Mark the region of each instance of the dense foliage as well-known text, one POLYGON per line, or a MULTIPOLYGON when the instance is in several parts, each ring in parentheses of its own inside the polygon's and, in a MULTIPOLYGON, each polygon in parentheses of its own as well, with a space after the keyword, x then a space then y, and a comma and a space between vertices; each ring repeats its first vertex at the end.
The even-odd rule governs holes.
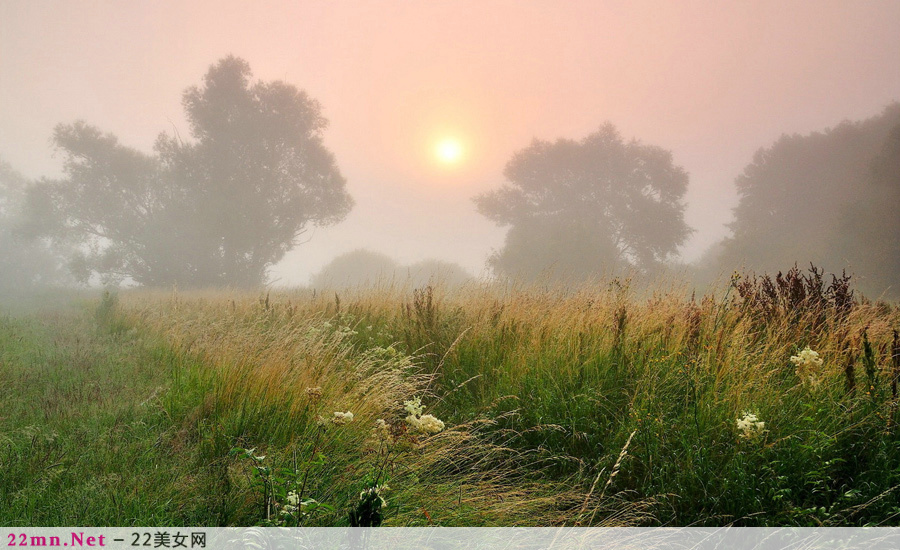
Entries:
POLYGON ((760 149, 735 182, 741 198, 730 225, 734 235, 724 241, 718 263, 722 270, 729 271, 743 266, 758 271, 773 271, 796 262, 812 262, 837 272, 845 268, 857 275, 858 284, 870 294, 879 295, 892 285, 891 294, 897 295, 900 281, 896 267, 900 261, 900 229, 896 212, 900 205, 900 178, 898 174, 898 134, 900 126, 900 104, 893 104, 880 115, 861 122, 845 122, 831 129, 806 135, 784 135, 768 148, 760 149))
POLYGON ((70 260, 74 271, 83 281, 95 274, 110 282, 128 278, 142 285, 210 286, 215 285, 257 286, 265 282, 267 268, 281 259, 309 224, 325 225, 342 220, 352 205, 334 158, 321 141, 326 123, 318 103, 293 86, 280 81, 253 83, 247 62, 230 56, 211 66, 201 87, 190 87, 184 94, 183 103, 194 141, 185 143, 177 136, 159 135, 152 156, 121 145, 117 138, 81 121, 56 127, 52 140, 65 157, 65 179, 43 182, 32 190, 33 217, 40 221, 42 233, 77 244, 80 252, 70 260))
POLYGON ((580 280, 599 277, 627 267, 650 272, 675 253, 691 232, 683 218, 683 199, 688 183, 688 174, 673 163, 671 152, 635 141, 625 142, 612 124, 607 124, 579 141, 560 139, 553 143, 537 140, 513 156, 503 171, 508 183, 499 189, 475 198, 479 212, 500 225, 510 226, 504 248, 491 257, 490 264, 498 274, 532 280, 544 275, 580 280))

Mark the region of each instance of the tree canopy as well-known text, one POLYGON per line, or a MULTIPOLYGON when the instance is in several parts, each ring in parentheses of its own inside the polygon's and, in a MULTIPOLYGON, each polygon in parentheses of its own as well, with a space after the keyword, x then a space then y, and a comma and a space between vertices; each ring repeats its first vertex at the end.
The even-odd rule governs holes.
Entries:
POLYGON ((768 148, 760 149, 735 182, 740 198, 731 226, 734 235, 724 241, 720 261, 723 269, 732 270, 740 267, 771 272, 811 262, 834 271, 849 267, 867 290, 881 292, 865 282, 875 283, 883 267, 879 260, 899 235, 888 228, 897 217, 893 212, 899 206, 896 183, 890 183, 889 168, 876 169, 873 163, 888 166, 894 157, 889 150, 891 132, 900 122, 900 104, 893 104, 880 115, 861 122, 844 122, 834 128, 805 135, 784 135, 768 148))
POLYGON ((326 225, 342 220, 353 205, 333 156, 322 143, 322 133, 327 124, 318 102, 285 82, 253 82, 248 62, 229 56, 210 67, 201 86, 189 87, 182 98, 193 141, 183 142, 178 135, 160 134, 150 155, 119 144, 117 138, 81 121, 57 126, 52 139, 64 156, 64 180, 44 181, 34 190, 31 205, 48 221, 41 229, 57 238, 75 240, 80 251, 70 264, 83 281, 93 274, 112 280, 129 278, 142 285, 253 286, 265 282, 267 268, 280 260, 309 225, 326 225))
POLYGON ((321 288, 338 288, 362 286, 373 286, 379 284, 388 284, 393 280, 400 266, 397 262, 385 254, 363 249, 358 249, 338 256, 333 259, 311 278, 311 286, 321 288))
POLYGON ((476 197, 475 201, 479 212, 500 225, 510 227, 504 247, 490 258, 489 263, 497 274, 528 279, 544 276, 556 276, 580 279, 595 277, 624 268, 651 271, 674 254, 692 231, 683 220, 683 201, 689 174, 674 164, 670 151, 633 140, 626 143, 614 126, 608 123, 579 141, 563 139, 552 142, 538 140, 514 154, 503 172, 508 182, 499 189, 476 197))
POLYGON ((335 257, 311 278, 311 286, 317 288, 344 288, 385 285, 404 285, 414 288, 419 288, 431 285, 449 287, 457 287, 471 281, 472 277, 465 269, 455 263, 433 259, 424 259, 410 265, 402 265, 387 255, 364 249, 358 249, 335 257))
POLYGON ((29 181, 0 158, 0 298, 12 297, 36 286, 60 283, 64 281, 57 258, 44 241, 29 234, 24 215, 26 197, 29 181))
POLYGON ((846 209, 840 234, 843 238, 839 244, 846 253, 850 264, 859 274, 862 285, 877 296, 883 295, 896 299, 900 298, 900 212, 900 120, 885 141, 881 151, 872 162, 867 178, 859 190, 858 198, 846 209))

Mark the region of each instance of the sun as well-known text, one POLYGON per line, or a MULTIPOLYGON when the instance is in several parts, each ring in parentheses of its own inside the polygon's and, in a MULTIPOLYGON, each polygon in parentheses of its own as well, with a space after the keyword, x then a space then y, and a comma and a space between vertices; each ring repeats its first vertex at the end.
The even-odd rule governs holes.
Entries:
POLYGON ((445 164, 456 164, 462 159, 464 151, 462 145, 457 139, 451 138, 445 138, 438 142, 435 148, 435 153, 438 160, 445 164))

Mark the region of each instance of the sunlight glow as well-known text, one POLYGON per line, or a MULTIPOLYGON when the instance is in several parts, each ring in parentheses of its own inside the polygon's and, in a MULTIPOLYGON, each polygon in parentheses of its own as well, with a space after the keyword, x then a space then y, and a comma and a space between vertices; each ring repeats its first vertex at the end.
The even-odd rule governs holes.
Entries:
POLYGON ((462 146, 457 140, 450 138, 446 138, 439 142, 435 148, 435 152, 439 160, 444 163, 451 164, 458 162, 462 158, 463 150, 462 146))

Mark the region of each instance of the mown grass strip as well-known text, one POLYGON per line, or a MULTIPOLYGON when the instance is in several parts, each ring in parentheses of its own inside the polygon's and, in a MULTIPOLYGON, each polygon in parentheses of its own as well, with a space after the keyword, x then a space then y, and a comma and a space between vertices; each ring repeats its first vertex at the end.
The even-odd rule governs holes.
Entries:
MULTIPOLYGON (((207 496, 211 485, 198 470, 194 449, 176 445, 179 420, 171 414, 179 409, 172 400, 173 370, 179 367, 165 348, 143 340, 136 331, 111 333, 83 312, 59 310, 55 313, 0 319, 0 472, 0 524, 9 526, 94 525, 156 525, 217 524, 220 517, 214 500, 207 496)), ((190 392, 181 391, 180 398, 191 400, 190 392)), ((190 404, 182 403, 182 410, 190 409, 190 404)))

